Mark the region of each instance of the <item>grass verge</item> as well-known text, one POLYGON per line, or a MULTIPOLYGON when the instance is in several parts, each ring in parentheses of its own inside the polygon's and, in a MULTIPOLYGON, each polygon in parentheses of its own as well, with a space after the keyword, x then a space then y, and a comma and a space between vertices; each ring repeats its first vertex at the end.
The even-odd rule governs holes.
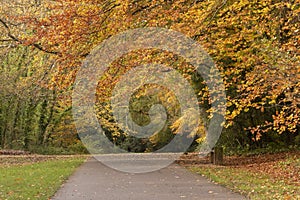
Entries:
POLYGON ((254 200, 294 200, 300 199, 300 185, 299 181, 300 159, 298 156, 293 156, 275 161, 256 164, 256 163, 239 166, 231 166, 233 165, 226 166, 198 165, 190 167, 191 170, 207 177, 214 182, 221 184, 254 200))
POLYGON ((74 171, 78 166, 84 162, 85 158, 81 157, 72 157, 70 158, 64 158, 48 160, 35 163, 30 163, 19 165, 6 165, 0 166, 0 200, 26 200, 33 200, 37 199, 42 200, 48 200, 59 189, 61 185, 74 171))

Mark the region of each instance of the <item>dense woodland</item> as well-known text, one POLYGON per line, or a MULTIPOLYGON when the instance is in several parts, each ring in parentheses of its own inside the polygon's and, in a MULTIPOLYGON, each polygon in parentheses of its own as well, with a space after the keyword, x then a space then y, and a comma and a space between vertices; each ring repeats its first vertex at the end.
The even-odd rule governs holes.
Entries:
MULTIPOLYGON (((0 149, 21 149, 39 153, 82 153, 86 151, 77 134, 72 117, 72 93, 74 80, 82 62, 96 46, 106 39, 116 34, 129 29, 147 27, 162 27, 178 31, 199 42, 213 59, 222 76, 226 91, 226 122, 218 144, 233 152, 261 149, 269 150, 295 148, 300 147, 300 0, 142 0, 1 0, 0 12, 0 149)), ((211 99, 204 80, 182 59, 168 52, 153 50, 134 51, 115 61, 98 83, 96 108, 99 121, 106 131, 106 135, 111 141, 129 151, 142 152, 155 150, 166 144, 176 133, 182 116, 178 116, 178 103, 173 95, 168 91, 161 90, 155 94, 149 92, 152 87, 144 87, 132 97, 131 114, 141 126, 149 123, 148 109, 155 103, 160 103, 165 106, 168 114, 168 122, 160 132, 148 138, 136 138, 127 134, 125 130, 117 125, 112 115, 109 99, 112 90, 122 75, 139 63, 167 63, 186 77, 197 92, 200 108, 205 111, 205 121, 198 130, 193 147, 202 141, 205 124, 210 120, 213 113, 210 104, 218 99, 211 99)))

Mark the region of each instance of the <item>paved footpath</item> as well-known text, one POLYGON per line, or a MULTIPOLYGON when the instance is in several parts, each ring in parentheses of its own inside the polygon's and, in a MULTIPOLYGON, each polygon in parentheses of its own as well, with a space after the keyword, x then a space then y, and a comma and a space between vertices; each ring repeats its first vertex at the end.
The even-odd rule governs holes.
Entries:
POLYGON ((89 159, 89 160, 77 169, 77 170, 61 188, 51 200, 186 200, 202 199, 205 200, 227 200, 231 199, 238 200, 246 198, 229 190, 208 181, 202 176, 195 174, 176 164, 173 164, 168 167, 158 171, 141 174, 133 174, 121 172, 115 170, 107 167, 100 162, 94 159, 89 159))

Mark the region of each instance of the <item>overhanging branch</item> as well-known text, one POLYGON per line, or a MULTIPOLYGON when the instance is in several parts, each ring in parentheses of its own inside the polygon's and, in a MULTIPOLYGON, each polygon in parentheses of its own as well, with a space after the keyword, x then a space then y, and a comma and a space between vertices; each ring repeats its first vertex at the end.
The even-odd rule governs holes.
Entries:
MULTIPOLYGON (((7 35, 12 41, 17 42, 20 44, 24 44, 24 42, 18 38, 16 37, 12 34, 11 35, 11 31, 9 27, 5 21, 1 19, 0 18, 0 23, 4 26, 8 33, 7 34, 7 35)), ((48 50, 44 48, 40 45, 35 43, 27 45, 30 46, 32 46, 37 49, 46 53, 58 55, 56 54, 59 54, 59 52, 55 51, 48 50)))

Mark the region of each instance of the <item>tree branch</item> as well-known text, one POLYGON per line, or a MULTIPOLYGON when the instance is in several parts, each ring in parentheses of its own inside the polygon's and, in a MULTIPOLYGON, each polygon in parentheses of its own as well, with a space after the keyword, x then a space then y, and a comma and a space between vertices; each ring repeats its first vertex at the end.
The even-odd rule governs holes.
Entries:
MULTIPOLYGON (((17 42, 20 44, 24 44, 25 43, 18 38, 11 34, 11 31, 9 27, 5 21, 1 19, 0 20, 1 24, 5 27, 8 32, 7 35, 12 41, 17 42)), ((40 45, 35 43, 27 45, 30 46, 32 46, 37 49, 46 53, 58 55, 59 53, 60 52, 48 50, 44 48, 40 45)))
POLYGON ((225 5, 227 2, 227 0, 222 0, 221 5, 218 7, 216 9, 212 15, 212 16, 209 21, 208 23, 208 27, 210 25, 217 14, 225 5))

